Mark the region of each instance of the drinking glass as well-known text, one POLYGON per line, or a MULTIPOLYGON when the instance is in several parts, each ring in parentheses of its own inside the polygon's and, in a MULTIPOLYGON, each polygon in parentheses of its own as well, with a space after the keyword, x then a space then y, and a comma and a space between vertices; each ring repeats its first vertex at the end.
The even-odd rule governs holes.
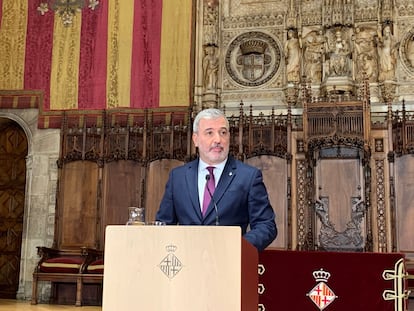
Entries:
POLYGON ((129 217, 127 222, 126 225, 145 225, 145 208, 141 207, 128 207, 128 209, 129 217))

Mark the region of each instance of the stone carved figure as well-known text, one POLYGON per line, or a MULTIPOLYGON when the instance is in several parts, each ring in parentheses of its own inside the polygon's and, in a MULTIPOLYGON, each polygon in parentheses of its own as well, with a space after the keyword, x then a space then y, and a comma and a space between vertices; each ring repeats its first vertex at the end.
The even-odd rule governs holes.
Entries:
POLYGON ((309 79, 313 83, 320 83, 322 78, 322 68, 325 39, 321 31, 312 31, 306 35, 303 40, 304 50, 304 73, 307 79, 309 79))
POLYGON ((218 58, 216 54, 217 47, 213 45, 206 45, 205 48, 205 55, 203 59, 203 81, 205 90, 215 90, 217 87, 217 78, 218 74, 219 62, 218 58))
POLYGON ((327 49, 329 61, 328 63, 328 76, 348 76, 351 71, 351 50, 349 42, 343 29, 337 28, 334 33, 328 32, 328 36, 327 49))
POLYGON ((288 37, 285 46, 286 71, 287 75, 287 82, 295 82, 299 81, 300 73, 300 58, 301 52, 300 41, 296 31, 292 29, 289 29, 287 35, 288 37))
POLYGON ((378 55, 379 59, 378 58, 379 66, 379 75, 378 80, 380 81, 393 80, 395 76, 395 69, 397 58, 397 44, 392 33, 390 25, 385 25, 382 32, 381 36, 377 38, 378 55))
POLYGON ((361 79, 367 78, 371 82, 375 80, 377 75, 376 69, 377 67, 377 57, 374 42, 375 30, 366 28, 367 29, 362 29, 358 27, 354 36, 353 35, 353 39, 355 43, 356 61, 356 75, 361 79))

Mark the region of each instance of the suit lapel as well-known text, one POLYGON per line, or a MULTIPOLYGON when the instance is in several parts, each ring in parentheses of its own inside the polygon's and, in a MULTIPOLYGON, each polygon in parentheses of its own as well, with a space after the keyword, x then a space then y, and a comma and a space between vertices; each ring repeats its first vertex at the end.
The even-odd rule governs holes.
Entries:
POLYGON ((186 172, 186 181, 191 201, 191 204, 201 222, 202 216, 200 207, 198 191, 198 160, 196 160, 189 163, 188 168, 186 172))
POLYGON ((237 171, 237 167, 236 162, 232 157, 229 157, 227 161, 223 171, 216 189, 214 195, 216 202, 219 202, 223 195, 224 194, 236 175, 237 171))

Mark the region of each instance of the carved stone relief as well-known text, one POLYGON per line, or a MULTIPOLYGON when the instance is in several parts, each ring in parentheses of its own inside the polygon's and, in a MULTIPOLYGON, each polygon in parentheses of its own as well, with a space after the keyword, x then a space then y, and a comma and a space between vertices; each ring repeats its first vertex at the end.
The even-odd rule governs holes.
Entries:
POLYGON ((270 36, 262 32, 248 32, 239 36, 232 41, 226 53, 225 64, 227 72, 233 81, 243 86, 260 86, 271 80, 279 70, 281 62, 281 51, 278 43, 270 36))
MULTIPOLYGON (((333 93, 354 94, 358 84, 365 80, 370 82, 371 99, 374 104, 397 99, 400 88, 409 90, 404 83, 414 80, 414 33, 413 22, 409 20, 414 14, 413 4, 408 0, 363 0, 359 1, 341 0, 308 0, 304 1, 282 0, 224 0, 214 2, 216 6, 203 11, 203 27, 200 51, 209 44, 217 46, 217 52, 219 65, 216 90, 218 106, 223 105, 230 109, 236 108, 241 99, 250 102, 259 100, 264 107, 278 107, 285 109, 289 103, 285 91, 290 85, 302 82, 311 83, 313 91, 323 96, 333 93), (249 44, 257 45, 255 50, 250 47, 246 49, 249 44)), ((409 91, 403 98, 414 98, 413 92, 409 91)), ((206 79, 196 84, 206 88, 206 79)), ((302 106, 299 97, 295 107, 302 106)), ((203 0, 203 4, 211 1, 203 0)))
POLYGON ((303 48, 304 75, 307 79, 313 83, 320 83, 322 79, 322 68, 324 55, 325 45, 325 37, 321 29, 315 28, 317 29, 309 29, 309 33, 305 28, 304 35, 302 42, 303 48))
POLYGON ((376 81, 378 75, 377 64, 377 56, 374 39, 377 33, 375 27, 362 26, 356 28, 354 36, 352 38, 355 46, 356 66, 356 72, 355 77, 359 80, 367 79, 371 82, 376 81))
POLYGON ((350 41, 351 35, 352 30, 345 27, 334 27, 326 32, 327 43, 326 48, 326 54, 325 73, 327 77, 348 77, 352 75, 352 70, 351 53, 352 53, 350 41))
POLYGON ((401 17, 408 16, 414 16, 414 3, 410 0, 399 0, 395 2, 396 10, 401 17))
POLYGON ((217 30, 218 26, 218 7, 212 3, 211 4, 207 3, 204 7, 204 18, 203 16, 204 24, 204 44, 207 45, 217 45, 218 43, 218 34, 217 30))
POLYGON ((413 28, 408 32, 407 32, 403 38, 402 38, 400 50, 399 49, 401 62, 405 70, 414 75, 414 28, 413 28))

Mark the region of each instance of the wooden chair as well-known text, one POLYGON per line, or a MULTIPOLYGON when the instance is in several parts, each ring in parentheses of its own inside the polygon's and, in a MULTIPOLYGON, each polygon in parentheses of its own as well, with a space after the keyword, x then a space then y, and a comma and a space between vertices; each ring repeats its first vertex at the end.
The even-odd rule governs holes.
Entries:
POLYGON ((82 306, 82 296, 83 278, 87 278, 87 282, 102 283, 103 278, 103 274, 96 274, 92 277, 90 277, 85 273, 89 264, 103 257, 103 252, 84 247, 80 248, 78 251, 74 250, 61 250, 44 247, 38 247, 38 253, 41 258, 37 265, 33 274, 32 295, 31 304, 37 304, 38 290, 38 281, 48 281, 58 283, 76 283, 76 293, 75 306, 82 306))

